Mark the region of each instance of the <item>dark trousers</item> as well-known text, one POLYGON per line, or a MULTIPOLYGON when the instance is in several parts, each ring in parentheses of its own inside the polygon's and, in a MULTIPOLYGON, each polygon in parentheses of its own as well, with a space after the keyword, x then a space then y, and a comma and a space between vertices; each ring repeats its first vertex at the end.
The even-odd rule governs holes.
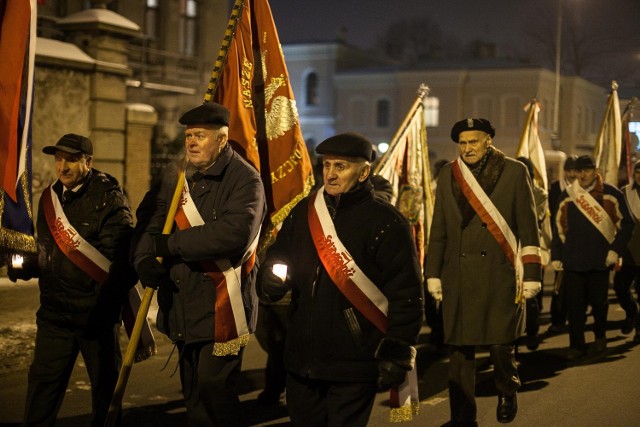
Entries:
POLYGON ((200 343, 190 344, 179 343, 178 348, 180 352, 180 370, 182 386, 189 426, 208 427, 215 426, 234 427, 247 425, 239 400, 235 383, 240 372, 243 349, 237 355, 220 357, 213 355, 213 342, 204 342, 200 343))
POLYGON ((312 380, 289 374, 286 383, 286 391, 287 405, 293 426, 314 427, 363 427, 367 426, 375 398, 376 390, 376 381, 365 383, 352 383, 312 380))
MULTIPOLYGON (((540 305, 537 297, 526 299, 526 334, 529 336, 536 336, 539 331, 539 325, 540 305)), ((538 293, 541 294, 542 292, 538 293)))
POLYGON ((622 268, 614 275, 614 288, 619 304, 625 311, 627 318, 631 318, 636 317, 638 321, 635 326, 640 331, 640 316, 638 316, 638 306, 632 295, 631 287, 634 282, 637 295, 640 299, 640 267, 632 265, 626 265, 623 263, 622 268))
POLYGON ((606 328, 608 305, 609 270, 595 271, 586 272, 564 271, 568 309, 569 329, 570 347, 584 351, 586 347, 585 340, 586 311, 588 306, 591 306, 594 320, 594 334, 596 339, 606 337, 606 328))
POLYGON ((265 386, 264 391, 265 397, 270 396, 275 396, 279 397, 285 389, 286 379, 286 372, 284 364, 284 356, 287 326, 288 305, 272 304, 260 304, 259 309, 258 321, 255 335, 258 341, 267 354, 267 359, 265 371, 265 386))
MULTIPOLYGON (((476 371, 475 358, 476 346, 452 346, 449 368, 449 389, 451 420, 457 423, 473 423, 476 419, 477 409, 475 399, 476 371)), ((490 357, 494 367, 494 379, 497 390, 504 395, 512 395, 518 390, 521 384, 517 373, 514 345, 491 345, 490 350, 490 357)))
POLYGON ((95 338, 87 339, 84 330, 73 327, 65 327, 38 318, 34 357, 28 376, 28 386, 23 426, 53 426, 62 403, 72 371, 79 353, 82 354, 91 385, 92 407, 92 419, 91 426, 103 427, 117 380, 122 359, 118 339, 118 329, 117 325, 94 334, 95 338))
POLYGON ((553 292, 550 306, 551 324, 555 326, 563 326, 566 324, 568 315, 567 311, 566 294, 566 279, 565 281, 564 276, 558 279, 559 272, 555 272, 555 277, 554 284, 556 285, 553 292), (560 283, 556 283, 559 279, 560 283))

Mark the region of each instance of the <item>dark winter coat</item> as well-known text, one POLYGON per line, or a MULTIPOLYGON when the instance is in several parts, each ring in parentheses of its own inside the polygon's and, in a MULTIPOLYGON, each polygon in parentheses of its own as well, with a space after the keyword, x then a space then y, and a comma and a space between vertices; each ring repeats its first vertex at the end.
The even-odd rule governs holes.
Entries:
MULTIPOLYGON (((592 270, 602 271, 607 269, 605 262, 608 251, 611 250, 622 256, 626 255, 627 247, 633 228, 633 221, 622 192, 614 186, 603 182, 601 176, 597 175, 594 188, 589 192, 608 214, 617 229, 614 241, 610 244, 600 232, 575 205, 566 190, 562 192, 558 209, 555 220, 556 224, 552 248, 552 259, 562 261, 564 270, 585 272, 592 270)), ((578 181, 574 181, 573 185, 579 185, 578 181)))
POLYGON ((65 214, 70 223, 85 240, 112 262, 109 277, 105 283, 101 285, 80 269, 63 253, 55 242, 46 222, 42 200, 39 205, 37 227, 37 232, 40 298, 41 306, 38 316, 49 321, 90 328, 100 325, 106 327, 119 322, 121 309, 126 297, 127 290, 137 282, 137 276, 128 263, 127 256, 133 229, 133 224, 130 206, 116 179, 92 168, 86 181, 79 190, 62 200, 63 185, 57 180, 53 185, 53 189, 60 199, 65 214))
MULTIPOLYGON (((487 226, 475 213, 466 200, 452 174, 451 164, 446 164, 440 172, 435 201, 435 205, 426 260, 426 278, 441 278, 443 294, 442 304, 445 338, 446 342, 453 345, 486 345, 511 343, 523 333, 525 321, 524 303, 515 304, 516 293, 515 270, 487 226)), ((496 149, 492 149, 486 162, 477 179, 480 184, 522 245, 539 247, 538 229, 530 179, 525 166, 520 162, 506 157, 496 149)), ((540 281, 540 264, 525 264, 524 280, 540 281)))
MULTIPOLYGON (((336 206, 336 199, 325 194, 326 199, 338 236, 362 271, 382 292, 388 300, 388 328, 386 336, 364 317, 344 296, 329 276, 320 260, 313 242, 308 223, 309 197, 299 202, 285 220, 274 244, 269 250, 263 268, 268 268, 276 262, 285 263, 289 268, 287 281, 292 288, 285 356, 285 364, 288 371, 307 378, 333 381, 358 382, 375 381, 378 373, 375 352, 382 339, 386 338, 392 343, 404 343, 405 347, 415 344, 421 325, 423 306, 421 277, 415 248, 407 220, 391 205, 374 197, 371 183, 367 181, 360 188, 342 195, 336 206)), ((401 354, 403 345, 391 346, 392 359, 401 354)))
MULTIPOLYGON (((175 287, 161 286, 157 295, 159 307, 156 327, 173 341, 182 341, 186 344, 214 340, 214 322, 216 295, 215 284, 201 266, 201 262, 219 259, 230 259, 233 265, 237 264, 258 234, 266 212, 264 189, 258 172, 235 152, 231 147, 227 146, 215 163, 203 173, 195 172, 192 166, 187 168, 187 180, 192 198, 205 224, 184 230, 173 230, 168 241, 169 251, 174 255, 163 260, 175 287)), ((176 170, 171 170, 165 173, 159 187, 149 192, 136 212, 137 218, 135 245, 133 259, 136 267, 143 258, 155 255, 154 236, 162 232, 177 180, 176 170)), ((256 265, 252 270, 241 282, 244 307, 250 332, 254 332, 258 307, 255 289, 256 265)))

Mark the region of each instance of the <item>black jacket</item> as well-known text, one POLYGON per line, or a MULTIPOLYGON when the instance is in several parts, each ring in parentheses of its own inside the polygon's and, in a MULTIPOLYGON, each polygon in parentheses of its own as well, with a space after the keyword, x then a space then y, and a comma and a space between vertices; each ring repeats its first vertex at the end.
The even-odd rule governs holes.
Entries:
POLYGON ((308 378, 335 381, 375 381, 377 374, 376 349, 384 337, 409 345, 415 344, 422 323, 423 301, 421 276, 414 244, 407 220, 391 205, 374 197, 371 184, 367 181, 362 188, 342 195, 336 207, 334 198, 325 195, 339 237, 361 270, 381 290, 388 300, 388 328, 386 336, 355 309, 330 278, 319 258, 310 233, 307 217, 310 197, 299 202, 285 220, 274 244, 269 250, 262 269, 268 269, 275 263, 284 262, 288 267, 288 280, 292 290, 285 358, 286 368, 291 372, 308 378))
POLYGON ((109 276, 106 283, 100 285, 73 263, 60 249, 54 240, 45 218, 42 200, 39 205, 37 227, 37 233, 40 297, 41 307, 37 316, 50 321, 88 328, 112 325, 120 320, 120 312, 128 291, 137 281, 137 276, 128 263, 127 256, 133 229, 132 215, 129 204, 116 179, 93 168, 86 181, 80 189, 62 202, 63 185, 57 180, 53 185, 53 189, 60 199, 67 219, 82 237, 112 262, 109 276))

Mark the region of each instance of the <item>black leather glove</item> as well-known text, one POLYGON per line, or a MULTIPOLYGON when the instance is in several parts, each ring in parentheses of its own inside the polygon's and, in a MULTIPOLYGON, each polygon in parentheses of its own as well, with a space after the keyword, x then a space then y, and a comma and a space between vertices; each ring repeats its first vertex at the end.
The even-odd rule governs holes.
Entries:
POLYGON ((391 361, 386 360, 378 362, 378 373, 377 386, 379 391, 384 391, 401 384, 405 379, 407 371, 401 366, 391 361))
POLYGON ((27 254, 23 256, 23 261, 21 267, 17 268, 13 268, 13 263, 11 257, 7 263, 7 274, 9 279, 14 283, 18 280, 29 280, 39 276, 39 269, 37 261, 37 254, 27 254))
POLYGON ((161 257, 165 258, 172 255, 169 250, 168 244, 169 234, 159 234, 154 237, 155 249, 155 253, 157 257, 161 257))
POLYGON ((272 269, 272 265, 266 265, 261 269, 260 276, 260 285, 262 289, 262 294, 266 295, 271 301, 276 301, 282 298, 289 291, 289 287, 286 283, 286 281, 274 274, 272 269))
POLYGON ((158 289, 161 285, 171 281, 167 271, 161 263, 155 257, 148 257, 141 260, 137 269, 139 279, 144 288, 149 287, 153 289, 158 289))

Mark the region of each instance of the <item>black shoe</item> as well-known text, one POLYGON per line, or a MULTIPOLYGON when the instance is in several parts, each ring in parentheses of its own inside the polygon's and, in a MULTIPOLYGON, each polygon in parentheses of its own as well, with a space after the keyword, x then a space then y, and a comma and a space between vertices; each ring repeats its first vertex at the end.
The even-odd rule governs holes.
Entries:
POLYGON ((566 355, 566 359, 571 362, 578 362, 585 358, 586 354, 586 350, 580 349, 581 348, 570 347, 567 352, 566 355))
POLYGON ((640 343, 640 330, 636 329, 636 333, 633 339, 634 342, 636 343, 640 343))
POLYGON ((496 412, 497 421, 501 423, 508 423, 514 420, 516 416, 517 412, 517 394, 515 393, 510 396, 499 394, 498 397, 498 404, 496 412))
POLYGON ((537 350, 539 346, 539 341, 538 336, 539 335, 536 334, 532 335, 527 335, 526 345, 528 349, 532 351, 537 350))
POLYGON ((634 329, 637 322, 638 314, 637 310, 635 314, 631 316, 627 315, 624 321, 623 322, 621 329, 621 333, 625 335, 630 334, 634 329))
POLYGON ((557 325, 553 324, 551 325, 550 325, 546 332, 548 335, 552 335, 561 334, 567 332, 567 328, 565 325, 561 324, 557 325))

